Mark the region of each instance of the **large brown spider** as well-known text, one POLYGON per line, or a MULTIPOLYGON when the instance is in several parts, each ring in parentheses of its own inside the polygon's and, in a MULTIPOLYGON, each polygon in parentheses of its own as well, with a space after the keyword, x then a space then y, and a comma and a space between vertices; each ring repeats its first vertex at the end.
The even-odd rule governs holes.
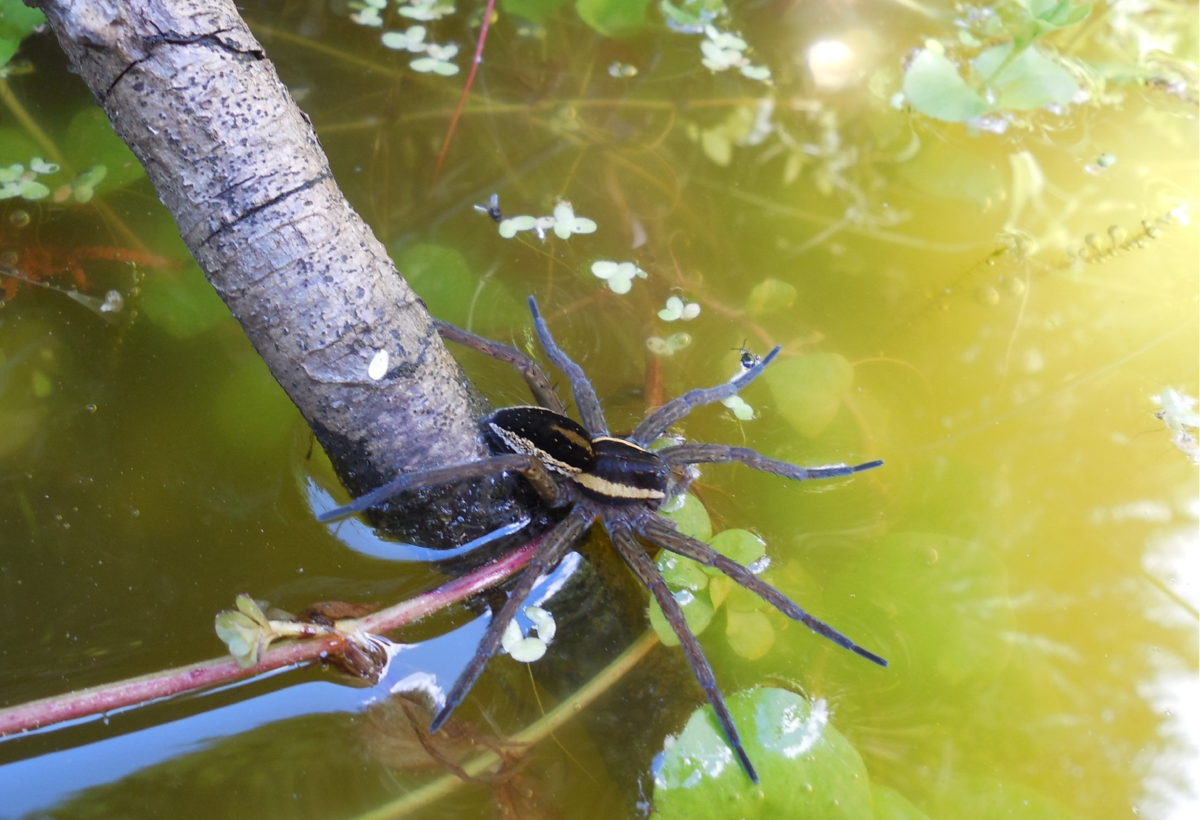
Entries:
POLYGON ((627 438, 611 437, 596 394, 581 368, 559 349, 532 297, 528 300, 540 341, 552 363, 568 376, 583 426, 566 416, 564 406, 537 363, 513 347, 494 342, 438 321, 438 331, 447 338, 519 367, 540 405, 501 408, 482 421, 486 439, 496 455, 484 460, 407 473, 344 506, 318 516, 324 522, 370 508, 403 491, 513 471, 521 472, 552 507, 572 506, 570 512, 543 537, 527 568, 522 571, 499 613, 492 620, 473 657, 454 684, 429 730, 436 731, 457 707, 499 647, 506 628, 520 610, 540 576, 552 570, 597 518, 602 521, 619 555, 658 602, 745 772, 757 784, 758 776, 746 754, 708 662, 679 605, 639 540, 716 568, 784 613, 840 646, 884 667, 888 663, 805 611, 748 569, 683 533, 656 512, 677 488, 671 485, 671 471, 696 464, 738 462, 759 470, 797 480, 843 476, 880 466, 882 462, 805 468, 766 457, 750 449, 716 444, 682 443, 651 452, 647 446, 693 409, 731 397, 762 372, 781 350, 778 346, 731 381, 712 388, 691 390, 653 411, 627 438))

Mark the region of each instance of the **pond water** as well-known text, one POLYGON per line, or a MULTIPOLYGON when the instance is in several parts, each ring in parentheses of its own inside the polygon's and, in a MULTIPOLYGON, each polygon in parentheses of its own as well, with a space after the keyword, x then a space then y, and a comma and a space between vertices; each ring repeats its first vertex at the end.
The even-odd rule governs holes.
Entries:
MULTIPOLYGON (((1193 4, 1122 0, 1090 10, 1039 2, 956 6, 918 2, 687 4, 667 8, 624 0, 500 0, 472 92, 439 161, 479 31, 483 6, 389 5, 373 28, 373 3, 247 3, 243 12, 319 133, 339 183, 437 316, 522 346, 531 342, 525 295, 536 294, 560 343, 591 375, 614 430, 627 430, 663 398, 729 378, 743 353, 784 352, 738 406, 698 410, 679 427, 689 439, 742 445, 805 465, 885 459, 885 467, 848 478, 800 484, 734 467, 707 467, 693 489, 717 531, 748 529, 766 542, 767 580, 892 663, 879 670, 740 595, 706 590, 717 609, 700 640, 746 729, 764 776, 761 794, 687 720, 704 699, 675 649, 642 640, 632 672, 604 672, 597 699, 561 723, 544 717, 642 635, 644 596, 596 536, 583 547, 611 601, 604 611, 555 610, 560 633, 542 662, 495 658, 430 757, 412 727, 421 710, 387 695, 452 680, 486 627, 477 609, 459 606, 409 627, 380 685, 351 684, 330 670, 295 671, 0 741, 0 817, 672 817, 1185 818, 1200 805, 1197 657, 1197 484, 1194 404, 1198 388, 1197 11, 1193 4), (566 199, 594 233, 504 236, 478 209, 495 193, 504 217, 549 215, 566 199), (491 751, 508 763, 466 782, 445 772, 491 751), (509 741, 534 726, 537 744, 509 741)), ((306 428, 184 251, 171 220, 46 33, 27 38, 0 87, 0 172, 22 191, 0 202, 0 483, 0 707, 221 655, 212 619, 244 592, 293 612, 327 599, 387 604, 437 585, 445 576, 356 525, 317 525, 330 482, 306 428)), ((463 362, 496 405, 527 402, 518 376, 473 356, 463 362)))

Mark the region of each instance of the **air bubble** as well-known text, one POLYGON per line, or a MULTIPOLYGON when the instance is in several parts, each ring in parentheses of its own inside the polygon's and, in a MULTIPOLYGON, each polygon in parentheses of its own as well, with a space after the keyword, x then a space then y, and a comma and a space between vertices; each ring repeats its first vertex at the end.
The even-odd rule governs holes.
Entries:
POLYGON ((996 288, 989 285, 977 288, 974 295, 976 302, 986 307, 993 307, 999 304, 1000 300, 1000 293, 996 288))

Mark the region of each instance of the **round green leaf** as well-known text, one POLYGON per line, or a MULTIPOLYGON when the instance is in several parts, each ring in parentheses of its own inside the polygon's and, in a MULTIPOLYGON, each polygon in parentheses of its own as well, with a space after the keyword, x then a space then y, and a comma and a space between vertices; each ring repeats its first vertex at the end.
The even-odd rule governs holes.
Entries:
MULTIPOLYGON (((710 624, 714 613, 714 608, 706 592, 702 591, 696 593, 686 590, 677 596, 684 614, 685 620, 694 635, 701 635, 710 624)), ((662 643, 667 646, 679 646, 679 640, 656 599, 651 598, 649 609, 649 621, 662 643)))
POLYGON ((712 537, 713 532, 711 521, 707 511, 700 500, 689 493, 684 496, 683 503, 680 508, 669 511, 659 511, 661 515, 673 521, 679 531, 698 540, 708 542, 712 537))
POLYGON ((707 568, 695 561, 664 550, 659 556, 657 563, 661 574, 665 582, 674 590, 685 589, 695 592, 707 588, 709 581, 709 576, 704 572, 707 568))
POLYGON ((873 783, 871 789, 875 816, 875 820, 929 820, 928 816, 915 807, 909 800, 894 790, 874 784, 873 783))
POLYGON ((981 116, 990 110, 990 106, 980 95, 970 88, 960 74, 957 67, 943 54, 935 53, 926 49, 919 52, 905 72, 902 85, 904 94, 909 103, 920 112, 939 120, 961 122, 981 116))
POLYGON ((823 700, 813 705, 799 695, 782 689, 761 688, 734 694, 726 700, 748 755, 759 773, 761 783, 756 787, 739 767, 708 705, 694 712, 683 731, 664 752, 662 765, 655 776, 654 815, 655 820, 726 820, 730 818, 785 820, 873 820, 872 798, 866 768, 856 750, 830 723, 828 710, 823 700))
POLYGON ((726 636, 734 652, 748 660, 758 660, 769 652, 775 641, 774 629, 767 615, 760 611, 740 611, 726 609, 726 636))
POLYGON ((827 601, 854 600, 854 607, 839 622, 839 628, 860 638, 894 664, 889 672, 910 686, 924 686, 940 692, 950 686, 981 685, 990 682, 1003 670, 1012 652, 1010 637, 1014 622, 1005 567, 993 552, 981 542, 932 533, 910 532, 887 535, 874 544, 870 552, 849 563, 827 591, 827 601))
POLYGON ((1069 72, 1058 62, 1044 55, 1036 48, 1027 48, 1005 66, 1013 47, 1013 43, 1006 43, 986 50, 973 60, 973 66, 995 94, 996 108, 1010 110, 1032 110, 1052 103, 1065 104, 1071 102, 1079 91, 1079 86, 1069 72))
POLYGON ((618 37, 631 35, 636 33, 645 26, 649 0, 576 0, 576 9, 579 16, 586 24, 602 35, 609 37, 618 37))
POLYGON ((793 305, 797 296, 797 289, 789 283, 773 278, 767 278, 753 288, 747 300, 746 307, 747 311, 754 315, 760 315, 789 308, 793 305))
POLYGON ((45 17, 40 10, 29 8, 20 0, 0 0, 0 68, 8 63, 17 50, 22 40, 45 22, 45 17))
POLYGON ((833 420, 840 408, 843 395, 850 389, 853 381, 853 368, 845 358, 837 354, 819 353, 778 361, 765 371, 764 378, 771 390, 776 410, 802 435, 812 438, 818 436, 833 420))
POLYGON ((158 272, 146 278, 142 288, 141 311, 152 323, 171 336, 180 339, 191 338, 230 318, 228 309, 195 264, 191 264, 178 273, 158 272))
MULTIPOLYGON (((766 543, 760 537, 749 531, 742 529, 727 529, 711 538, 710 545, 719 553, 744 566, 751 564, 763 557, 766 552, 766 543)), ((720 571, 713 569, 714 574, 720 571)))
POLYGON ((101 182, 89 183, 101 192, 118 189, 144 177, 145 173, 140 163, 123 141, 114 132, 104 111, 94 106, 85 109, 74 117, 68 127, 63 147, 73 169, 90 169, 96 166, 104 166, 106 170, 101 182))

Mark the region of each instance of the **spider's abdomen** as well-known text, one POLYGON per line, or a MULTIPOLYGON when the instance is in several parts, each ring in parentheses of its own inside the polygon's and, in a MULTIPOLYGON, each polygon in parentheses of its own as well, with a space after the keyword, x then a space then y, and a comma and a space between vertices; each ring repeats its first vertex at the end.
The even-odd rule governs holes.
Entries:
POLYGON ((624 439, 603 436, 591 439, 594 461, 592 468, 571 476, 584 495, 593 500, 612 505, 652 502, 655 506, 666 497, 668 469, 659 456, 624 439))
POLYGON ((510 452, 532 456, 542 462, 549 471, 573 477, 592 468, 596 462, 590 436, 582 426, 570 418, 537 406, 517 406, 498 410, 485 418, 483 423, 486 436, 494 451, 510 452))

